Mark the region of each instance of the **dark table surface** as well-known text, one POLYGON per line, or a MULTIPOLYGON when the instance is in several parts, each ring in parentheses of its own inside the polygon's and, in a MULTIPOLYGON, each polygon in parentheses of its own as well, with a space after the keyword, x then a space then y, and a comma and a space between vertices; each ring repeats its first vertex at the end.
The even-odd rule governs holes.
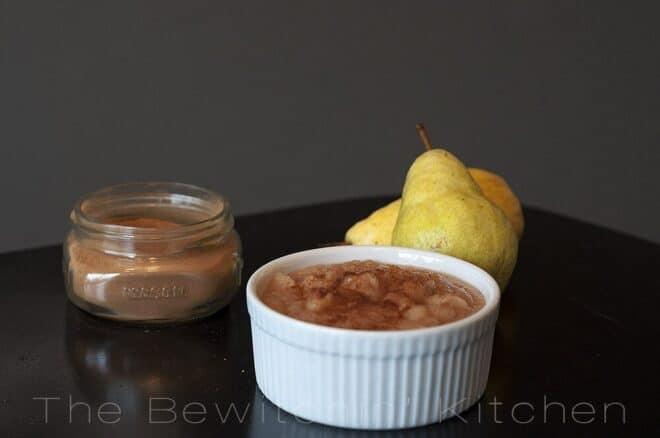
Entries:
MULTIPOLYGON (((357 436, 374 434, 306 423, 279 410, 261 395, 255 384, 248 316, 243 292, 228 307, 207 320, 166 328, 129 327, 92 318, 66 301, 61 271, 61 247, 54 246, 0 255, 0 436, 265 436, 357 436), (154 409, 174 405, 177 421, 167 424, 149 424, 150 399, 154 409), (104 402, 117 402, 123 412, 117 424, 103 424, 97 415, 104 402), (182 416, 183 407, 190 402, 202 403, 208 414, 187 417, 201 424, 189 424, 182 416), (38 397, 50 397, 46 423, 44 404, 38 397)), ((502 301, 489 382, 483 399, 461 417, 428 427, 386 433, 390 436, 638 436, 659 436, 658 342, 660 246, 598 227, 528 207, 526 232, 521 242, 519 263, 502 301)), ((326 204, 242 217, 236 223, 244 243, 245 279, 259 266, 275 257, 342 239, 345 228, 389 199, 383 197, 326 204)), ((153 411, 153 420, 170 421, 171 414, 153 411)))

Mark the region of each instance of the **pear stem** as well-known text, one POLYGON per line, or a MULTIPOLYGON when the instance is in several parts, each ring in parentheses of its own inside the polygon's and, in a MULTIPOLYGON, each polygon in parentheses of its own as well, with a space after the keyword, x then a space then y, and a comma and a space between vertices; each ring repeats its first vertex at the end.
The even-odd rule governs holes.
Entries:
POLYGON ((425 150, 428 151, 432 149, 433 148, 426 130, 423 123, 422 124, 421 122, 416 124, 416 128, 419 134, 424 145, 425 150))

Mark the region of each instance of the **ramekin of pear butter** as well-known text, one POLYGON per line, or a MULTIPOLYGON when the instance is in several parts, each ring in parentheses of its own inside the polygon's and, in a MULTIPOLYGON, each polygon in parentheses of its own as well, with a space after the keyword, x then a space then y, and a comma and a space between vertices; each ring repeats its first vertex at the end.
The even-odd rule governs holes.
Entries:
POLYGON ((338 246, 299 252, 271 261, 256 271, 247 282, 247 304, 251 322, 256 381, 263 394, 276 405, 300 418, 334 426, 361 429, 395 429, 413 427, 439 422, 469 408, 482 396, 489 373, 493 339, 501 292, 494 279, 480 268, 462 260, 433 252, 386 246, 338 246), (473 309, 456 320, 456 314, 449 315, 444 324, 442 308, 434 309, 437 300, 432 290, 398 315, 398 320, 411 317, 412 325, 390 324, 379 316, 368 314, 386 308, 396 318, 397 300, 385 304, 391 292, 386 289, 381 296, 368 286, 378 283, 369 277, 351 276, 342 278, 336 292, 347 295, 333 302, 345 311, 336 318, 315 319, 312 313, 321 307, 329 295, 328 291, 304 297, 301 309, 295 299, 290 301, 294 308, 288 313, 302 315, 306 320, 292 318, 269 292, 275 281, 276 287, 296 287, 298 296, 306 289, 313 292, 316 280, 327 281, 334 268, 354 262, 371 261, 364 266, 382 265, 379 269, 388 269, 393 265, 412 272, 413 277, 424 271, 442 275, 451 282, 467 286, 481 295, 473 309), (360 288, 360 282, 367 285, 367 296, 351 301, 351 292, 341 288, 360 288), (325 278, 315 266, 330 267, 325 278), (363 306, 361 311, 351 316, 353 305, 363 306), (364 313, 365 322, 350 319, 364 313), (352 329, 347 327, 377 327, 382 329, 352 329))
POLYGON ((229 204, 223 196, 196 186, 178 183, 156 182, 115 185, 86 195, 77 202, 70 216, 72 227, 65 241, 63 266, 68 297, 78 307, 99 317, 126 322, 152 324, 180 322, 205 317, 225 306, 231 301, 239 285, 242 265, 240 239, 233 226, 234 221, 229 204))

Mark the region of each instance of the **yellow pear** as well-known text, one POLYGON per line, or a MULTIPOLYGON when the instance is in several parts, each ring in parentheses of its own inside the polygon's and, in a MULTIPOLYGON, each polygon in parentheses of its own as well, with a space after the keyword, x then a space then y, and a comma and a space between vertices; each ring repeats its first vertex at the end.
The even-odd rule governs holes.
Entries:
POLYGON ((391 245, 391 239, 392 233, 399 211, 401 200, 398 199, 376 210, 368 217, 356 223, 346 232, 345 239, 348 242, 355 245, 391 245))
POLYGON ((485 170, 477 168, 469 168, 470 175, 476 181, 483 193, 488 199, 502 210, 512 224, 519 239, 522 235, 524 230, 524 219, 521 204, 518 198, 504 179, 495 173, 485 170))
POLYGON ((430 250, 454 256, 470 262, 489 272, 496 280, 502 289, 506 286, 516 263, 518 240, 513 226, 504 213, 484 196, 480 188, 461 161, 446 150, 430 149, 418 157, 409 169, 404 186, 399 213, 392 234, 392 245, 430 250))
MULTIPOLYGON (((398 199, 376 210, 368 217, 355 223, 346 233, 345 240, 353 245, 391 245, 391 235, 398 216, 401 200, 398 199)), ((520 202, 505 180, 497 174, 485 170, 474 168, 468 168, 469 173, 477 183, 485 196, 494 204, 502 210, 512 224, 519 239, 524 229, 524 219, 520 202)))

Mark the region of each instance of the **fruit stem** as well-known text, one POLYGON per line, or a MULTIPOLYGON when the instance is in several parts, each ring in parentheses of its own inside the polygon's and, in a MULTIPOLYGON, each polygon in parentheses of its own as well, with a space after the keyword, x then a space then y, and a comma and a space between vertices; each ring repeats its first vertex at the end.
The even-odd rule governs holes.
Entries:
POLYGON ((432 145, 429 138, 428 134, 422 122, 416 124, 416 128, 419 134, 424 145, 425 150, 428 151, 432 149, 432 145))

